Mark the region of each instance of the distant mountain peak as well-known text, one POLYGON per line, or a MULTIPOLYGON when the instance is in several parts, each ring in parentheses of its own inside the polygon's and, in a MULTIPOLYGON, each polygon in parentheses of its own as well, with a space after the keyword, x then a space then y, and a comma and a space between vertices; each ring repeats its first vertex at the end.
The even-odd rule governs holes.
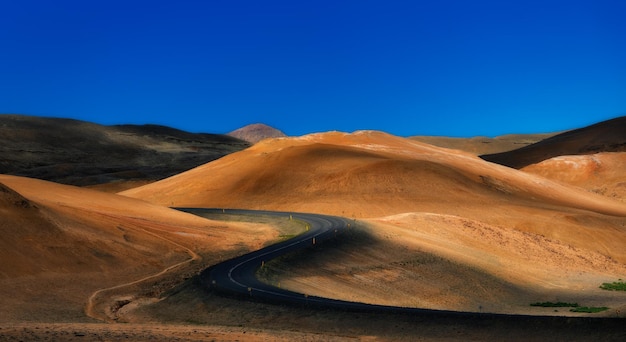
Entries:
POLYGON ((228 135, 248 142, 254 144, 264 139, 268 138, 285 137, 286 135, 281 131, 265 124, 259 123, 254 123, 235 130, 226 134, 228 135))

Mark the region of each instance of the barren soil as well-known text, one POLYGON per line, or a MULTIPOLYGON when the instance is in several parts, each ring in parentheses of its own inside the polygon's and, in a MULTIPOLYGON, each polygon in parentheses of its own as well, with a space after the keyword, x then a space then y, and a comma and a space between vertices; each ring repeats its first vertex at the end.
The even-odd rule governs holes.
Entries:
MULTIPOLYGON (((249 148, 170 178, 115 194, 11 176, 0 176, 0 182, 6 186, 0 208, 15 222, 1 227, 16 238, 4 241, 3 251, 13 262, 0 266, 0 288, 3 311, 0 336, 8 338, 86 338, 112 340, 127 336, 132 339, 229 340, 451 340, 624 340, 623 313, 626 308, 626 293, 599 290, 599 284, 626 278, 626 207, 621 196, 594 191, 601 178, 618 185, 622 176, 618 170, 587 173, 589 178, 578 184, 532 170, 516 170, 484 161, 470 153, 442 148, 369 130, 352 134, 333 132, 293 138, 266 139, 249 148), (319 247, 269 263, 260 273, 271 283, 309 294, 380 304, 474 312, 478 315, 456 317, 361 313, 273 305, 226 298, 200 288, 195 276, 203 267, 274 241, 283 233, 270 222, 218 222, 175 211, 166 206, 186 206, 286 210, 342 215, 355 219, 355 226, 344 236, 319 247), (531 302, 576 302, 585 306, 608 306, 609 310, 595 314, 573 313, 564 308, 530 307, 531 302), (542 315, 538 318, 526 316, 486 316, 481 313, 542 315)), ((605 169, 612 169, 621 159, 600 157, 605 169)), ((573 177, 579 179, 574 170, 560 169, 573 177)))
POLYGON ((607 152, 588 155, 571 155, 555 157, 523 168, 522 170, 531 173, 545 177, 549 179, 580 187, 594 193, 601 194, 622 202, 626 201, 626 173, 622 170, 626 170, 626 153, 622 152, 607 152))
POLYGON ((121 308, 127 308, 139 303, 155 301, 163 291, 193 276, 206 267, 233 256, 257 249, 278 238, 278 231, 268 225, 242 222, 228 223, 208 220, 167 208, 112 194, 26 178, 1 175, 0 181, 3 185, 1 208, 5 219, 0 224, 3 234, 1 253, 4 261, 0 266, 0 298, 3 310, 0 322, 74 322, 115 321, 121 308))
POLYGON ((48 180, 60 183, 85 186, 106 183, 138 180, 142 181, 162 179, 248 147, 249 143, 229 136, 216 134, 190 133, 167 127, 155 125, 127 125, 105 126, 83 121, 58 118, 45 118, 32 116, 0 114, 0 173, 16 175, 48 180))

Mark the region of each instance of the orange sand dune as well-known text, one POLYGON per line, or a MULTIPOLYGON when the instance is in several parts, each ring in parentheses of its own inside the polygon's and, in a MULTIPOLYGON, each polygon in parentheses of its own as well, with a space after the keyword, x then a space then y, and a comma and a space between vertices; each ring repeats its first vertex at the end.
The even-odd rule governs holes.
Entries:
POLYGON ((554 180, 580 187, 592 192, 604 195, 611 198, 621 201, 626 201, 626 159, 626 153, 622 152, 607 153, 609 152, 586 155, 562 156, 556 157, 534 164, 525 167, 521 170, 554 180))
POLYGON ((502 294, 493 296, 489 305, 494 311, 508 312, 527 309, 529 300, 561 295, 571 295, 579 291, 601 303, 616 299, 597 288, 602 279, 614 280, 626 273, 626 204, 571 185, 485 161, 469 153, 442 148, 378 132, 364 131, 351 134, 332 132, 293 138, 269 139, 247 149, 170 178, 120 193, 160 204, 183 206, 234 207, 258 209, 305 211, 347 216, 367 220, 377 245, 371 248, 361 247, 345 252, 326 252, 344 254, 291 268, 279 277, 285 287, 311 294, 389 304, 475 310, 486 305, 473 300, 477 287, 459 288, 460 283, 429 301, 419 296, 420 291, 457 284, 448 276, 441 276, 439 281, 411 276, 411 267, 401 267, 411 255, 431 255, 453 262, 442 269, 453 275, 468 267, 478 273, 464 273, 468 280, 477 283, 486 282, 494 287, 483 291, 502 294), (382 286, 380 279, 396 279, 382 286), (355 272, 370 268, 376 272, 355 272), (380 254, 382 250, 399 252, 380 254))
MULTIPOLYGON (((267 139, 249 148, 162 181, 125 191, 118 195, 20 177, 0 175, 0 296, 2 332, 40 328, 39 322, 94 322, 98 320, 147 323, 204 322, 230 325, 215 329, 233 332, 232 325, 253 322, 258 326, 286 320, 285 326, 324 334, 322 313, 310 314, 306 308, 285 311, 283 307, 254 303, 244 304, 203 292, 193 281, 184 282, 208 265, 262 246, 277 237, 277 230, 264 224, 230 223, 208 220, 167 208, 171 206, 228 207, 313 212, 355 217, 355 225, 341 238, 311 248, 312 257, 288 257, 266 263, 262 272, 268 282, 277 282, 281 287, 309 294, 373 303, 439 309, 546 315, 584 315, 561 309, 531 307, 529 303, 547 301, 576 302, 586 306, 608 306, 609 310, 594 316, 623 316, 626 311, 626 295, 622 292, 600 290, 598 284, 626 278, 626 210, 623 171, 624 153, 605 153, 581 157, 562 156, 517 170, 484 161, 470 153, 443 148, 379 132, 365 131, 351 134, 331 132, 292 138, 267 139)), ((415 339, 429 323, 412 321, 403 326, 420 331, 406 339, 415 339)), ((171 327, 189 337, 196 325, 171 327)), ((354 316, 337 313, 331 323, 354 316)), ((399 326, 389 316, 382 325, 399 326)), ((104 328, 82 324, 79 330, 104 328)), ((368 327, 379 318, 360 321, 368 327)), ((252 338, 242 330, 235 338, 252 338)), ((128 332, 138 327, 129 323, 128 332)))
MULTIPOLYGON (((180 264, 183 273, 195 272, 226 257, 259 248, 278 234, 270 226, 242 223, 226 223, 208 220, 196 216, 131 198, 81 188, 21 177, 0 175, 0 212, 2 212, 0 248, 0 304, 3 308, 2 320, 36 320, 45 318, 86 320, 83 311, 88 299, 96 290, 119 285, 156 274, 173 265, 180 264)), ((174 279, 161 279, 154 289, 154 295, 167 288, 174 279)))
POLYGON ((613 257, 626 262, 626 252, 620 246, 621 240, 613 238, 614 233, 623 233, 621 217, 626 216, 626 205, 603 196, 527 173, 484 161, 470 154, 432 146, 378 132, 361 132, 350 134, 332 132, 301 137, 266 140, 250 148, 167 179, 120 193, 161 204, 185 206, 231 207, 318 212, 360 218, 372 218, 412 212, 427 212, 458 216, 491 224, 511 227, 576 244, 582 241, 595 251, 610 250, 613 257), (587 225, 594 221, 599 228, 592 233, 587 225))
POLYGON ((326 258, 306 259, 287 272, 276 275, 284 287, 311 294, 377 303, 459 310, 487 310, 497 312, 528 312, 528 302, 563 298, 611 307, 614 311, 626 304, 620 294, 598 290, 599 282, 622 278, 626 271, 626 204, 560 181, 490 163, 468 153, 438 147, 378 132, 366 131, 351 134, 332 132, 293 138, 266 139, 250 148, 161 181, 119 193, 123 196, 24 178, 0 175, 3 188, 0 209, 11 213, 12 223, 1 227, 15 238, 4 242, 3 256, 16 261, 0 267, 1 305, 11 308, 7 320, 39 320, 52 314, 67 320, 87 321, 84 310, 93 317, 114 319, 130 315, 139 303, 152 303, 162 291, 220 259, 257 248, 276 236, 277 232, 268 226, 210 221, 167 208, 171 206, 228 207, 313 212, 349 216, 366 225, 371 237, 367 244, 355 243, 345 248, 325 252, 326 258), (171 266, 184 270, 168 279, 171 266), (152 286, 137 286, 137 279, 152 286), (20 303, 40 299, 26 307, 20 303), (68 303, 61 309, 57 302, 68 303))
POLYGON ((419 210, 425 206, 442 203, 459 202, 470 204, 541 199, 542 202, 615 215, 626 215, 625 205, 538 177, 484 161, 468 153, 436 147, 379 132, 366 131, 349 134, 335 132, 309 135, 298 138, 268 139, 250 148, 161 181, 121 192, 122 195, 139 198, 163 205, 259 208, 314 211, 358 217, 374 217, 419 210))
MULTIPOLYGON (((604 282, 617 280, 626 274, 626 265, 601 252, 591 250, 580 240, 577 245, 537 234, 522 231, 509 226, 497 226, 456 216, 427 213, 407 213, 367 221, 370 238, 334 248, 326 248, 315 256, 269 266, 277 269, 269 282, 298 292, 353 301, 364 301, 377 304, 453 310, 550 315, 564 315, 568 312, 533 308, 528 305, 535 302, 560 301, 580 303, 584 305, 610 307, 612 316, 626 308, 626 296, 622 293, 601 290, 597 287, 604 282)), ((624 233, 615 235, 623 243, 624 233)))

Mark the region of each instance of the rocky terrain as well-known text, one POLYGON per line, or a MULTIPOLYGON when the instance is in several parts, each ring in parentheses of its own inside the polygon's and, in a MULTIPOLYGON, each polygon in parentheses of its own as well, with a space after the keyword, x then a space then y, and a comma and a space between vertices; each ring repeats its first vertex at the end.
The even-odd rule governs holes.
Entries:
MULTIPOLYGON (((250 144, 242 140, 225 135, 213 134, 190 133, 167 127, 152 125, 124 125, 106 126, 76 120, 57 118, 47 118, 19 115, 0 115, 0 173, 17 175, 80 186, 133 181, 139 181, 143 184, 168 177, 219 158, 230 153, 247 148, 250 144)), ((138 182, 131 182, 129 186, 135 186, 138 182)))

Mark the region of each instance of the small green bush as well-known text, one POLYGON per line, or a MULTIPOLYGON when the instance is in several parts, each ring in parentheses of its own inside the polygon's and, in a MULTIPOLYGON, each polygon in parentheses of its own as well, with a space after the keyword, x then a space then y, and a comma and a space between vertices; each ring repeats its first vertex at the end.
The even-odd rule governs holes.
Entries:
POLYGON ((578 303, 555 302, 554 302, 538 302, 536 303, 529 304, 532 306, 545 307, 579 307, 578 303))
POLYGON ((577 307, 569 310, 572 312, 589 313, 595 313, 607 310, 610 309, 607 307, 577 307))
POLYGON ((626 291, 626 282, 620 281, 615 281, 617 282, 608 283, 604 283, 599 287, 602 289, 612 291, 626 291))

